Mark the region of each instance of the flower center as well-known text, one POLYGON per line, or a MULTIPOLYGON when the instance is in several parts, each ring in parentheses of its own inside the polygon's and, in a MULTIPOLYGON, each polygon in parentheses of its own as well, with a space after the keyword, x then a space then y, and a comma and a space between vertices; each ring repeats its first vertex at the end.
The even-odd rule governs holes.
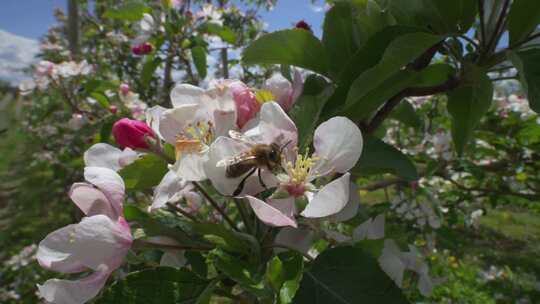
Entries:
POLYGON ((261 104, 272 101, 275 101, 275 98, 271 91, 265 90, 258 90, 255 95, 256 95, 256 100, 261 104))
POLYGON ((177 136, 175 145, 176 159, 179 159, 182 153, 198 153, 202 151, 205 146, 209 146, 214 139, 214 129, 212 121, 199 121, 195 124, 190 124, 181 132, 177 136))
POLYGON ((309 150, 307 147, 305 154, 297 154, 295 163, 294 164, 290 161, 287 162, 286 167, 288 173, 290 178, 290 183, 298 185, 300 184, 304 184, 308 177, 314 175, 312 171, 316 164, 319 159, 318 157, 309 157, 309 150))

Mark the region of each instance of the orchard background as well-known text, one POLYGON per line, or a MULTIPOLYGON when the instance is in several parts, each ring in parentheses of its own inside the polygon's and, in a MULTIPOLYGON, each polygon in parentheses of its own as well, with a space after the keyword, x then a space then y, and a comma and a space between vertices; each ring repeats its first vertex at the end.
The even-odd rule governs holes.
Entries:
MULTIPOLYGON (((60 273, 42 268, 36 259, 39 243, 56 229, 93 218, 74 204, 72 184, 87 180, 85 168, 91 167, 85 153, 100 143, 133 150, 134 159, 116 169, 126 187, 122 218, 128 222, 133 243, 98 293, 84 299, 91 303, 540 303, 540 116, 540 4, 535 0, 356 0, 307 3, 324 15, 323 24, 309 24, 298 11, 288 27, 270 31, 265 15, 275 7, 295 0, 198 1, 194 0, 68 0, 65 9, 55 11, 56 23, 40 40, 40 51, 21 81, 8 78, 0 86, 0 303, 42 303, 45 296, 37 288, 50 278, 77 280, 97 270, 89 266, 78 274, 60 273), (360 156, 353 166, 314 182, 317 189, 349 175, 352 183, 346 212, 313 219, 304 212, 270 221, 259 214, 251 198, 226 196, 209 174, 188 188, 163 190, 162 179, 180 158, 177 147, 154 129, 158 107, 177 109, 178 97, 186 98, 185 83, 202 88, 224 88, 235 92, 237 130, 243 132, 272 105, 280 106, 298 129, 298 153, 317 150, 319 140, 331 140, 338 131, 320 138, 317 130, 336 116, 348 118, 362 134, 356 150, 360 156), (137 121, 148 128, 135 144, 131 122, 137 121), (118 126, 122 117, 131 119, 130 124, 118 126), (235 86, 223 79, 237 79, 235 86)), ((281 186, 252 195, 260 202, 285 195, 281 186)), ((55 303, 83 303, 76 300, 56 295, 55 303)), ((308 199, 294 197, 298 208, 305 208, 308 199)))

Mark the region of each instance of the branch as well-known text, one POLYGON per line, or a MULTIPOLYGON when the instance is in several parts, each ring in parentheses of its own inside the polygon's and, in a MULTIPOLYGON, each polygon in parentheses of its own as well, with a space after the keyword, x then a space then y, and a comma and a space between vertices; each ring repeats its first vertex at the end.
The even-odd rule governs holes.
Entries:
POLYGON ((428 87, 411 88, 407 88, 395 95, 391 98, 387 102, 377 113, 373 118, 367 127, 365 131, 369 134, 373 133, 382 123, 388 116, 396 106, 400 103, 403 98, 413 96, 417 97, 422 96, 427 96, 451 90, 455 88, 459 85, 460 81, 457 77, 452 76, 445 82, 439 85, 428 87))

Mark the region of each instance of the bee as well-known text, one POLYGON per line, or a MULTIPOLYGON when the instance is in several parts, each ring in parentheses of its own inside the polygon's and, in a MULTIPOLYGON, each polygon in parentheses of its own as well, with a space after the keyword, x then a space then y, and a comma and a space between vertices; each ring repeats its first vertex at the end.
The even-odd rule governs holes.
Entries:
MULTIPOLYGON (((288 143, 281 147, 276 142, 271 144, 252 144, 250 150, 231 157, 217 163, 217 167, 226 167, 225 174, 227 178, 237 178, 244 176, 233 193, 233 197, 240 194, 244 187, 245 181, 257 171, 259 182, 266 190, 266 186, 262 180, 261 171, 262 169, 266 169, 270 171, 274 171, 281 166, 282 156, 282 151, 288 143)), ((234 132, 231 137, 247 142, 241 134, 234 132)))

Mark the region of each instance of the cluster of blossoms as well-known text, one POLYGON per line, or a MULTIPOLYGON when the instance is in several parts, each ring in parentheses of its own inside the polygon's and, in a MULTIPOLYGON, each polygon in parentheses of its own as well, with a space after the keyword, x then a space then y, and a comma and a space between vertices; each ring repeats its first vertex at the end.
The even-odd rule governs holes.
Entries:
POLYGON ((17 254, 13 256, 8 260, 4 262, 4 266, 11 269, 15 271, 21 268, 26 266, 32 261, 35 259, 35 255, 37 247, 36 244, 32 244, 25 247, 17 254))
POLYGON ((521 95, 511 94, 507 96, 495 96, 496 107, 498 112, 501 117, 508 117, 510 113, 516 113, 520 115, 521 119, 527 119, 535 115, 535 112, 530 108, 528 99, 521 95))
POLYGON ((49 61, 40 61, 36 66, 35 71, 33 76, 33 80, 23 81, 19 87, 22 95, 30 94, 36 87, 40 90, 46 90, 51 83, 60 83, 75 77, 88 75, 93 72, 93 67, 85 60, 80 62, 70 61, 65 61, 57 64, 49 61))
POLYGON ((422 229, 427 225, 434 229, 437 229, 441 227, 441 219, 440 217, 429 203, 424 201, 419 201, 415 198, 410 199, 406 198, 403 193, 399 193, 399 194, 391 200, 391 209, 395 211, 397 215, 405 220, 409 221, 413 221, 415 226, 422 229))

